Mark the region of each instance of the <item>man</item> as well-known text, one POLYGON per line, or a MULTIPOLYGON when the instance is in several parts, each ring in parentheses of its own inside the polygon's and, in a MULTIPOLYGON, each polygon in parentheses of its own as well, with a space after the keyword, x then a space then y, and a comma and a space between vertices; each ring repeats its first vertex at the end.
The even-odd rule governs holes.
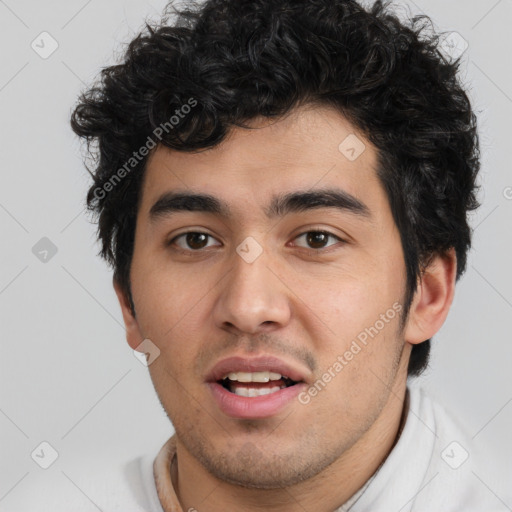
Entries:
POLYGON ((471 233, 466 214, 477 207, 475 182, 479 166, 476 121, 468 99, 457 78, 458 62, 439 52, 435 35, 426 36, 418 19, 406 25, 378 1, 367 11, 353 0, 211 0, 138 36, 131 42, 123 63, 103 70, 101 82, 83 95, 72 116, 73 130, 99 149, 87 204, 98 216, 101 253, 114 268, 114 286, 121 305, 129 347, 145 354, 153 384, 176 433, 156 455, 137 460, 137 473, 118 488, 111 487, 109 501, 124 510, 193 511, 404 511, 505 510, 505 503, 473 476, 480 457, 457 422, 406 379, 419 375, 427 367, 431 338, 441 327, 452 303, 456 279, 464 272, 471 233))

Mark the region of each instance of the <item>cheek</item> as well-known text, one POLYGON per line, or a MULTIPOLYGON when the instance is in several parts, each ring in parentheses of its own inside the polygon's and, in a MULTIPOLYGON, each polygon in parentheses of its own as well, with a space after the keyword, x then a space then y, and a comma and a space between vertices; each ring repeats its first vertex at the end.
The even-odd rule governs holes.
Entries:
POLYGON ((368 373, 366 368, 392 364, 396 353, 398 344, 397 335, 402 305, 400 301, 399 278, 395 281, 377 282, 377 277, 367 273, 365 277, 346 275, 338 281, 317 289, 322 291, 311 298, 312 310, 322 321, 316 335, 317 350, 321 357, 321 367, 328 368, 341 358, 344 374, 350 373, 355 380, 361 375, 361 369, 368 373))
POLYGON ((354 272, 350 273, 345 271, 336 277, 336 270, 332 274, 330 278, 321 282, 312 278, 309 286, 303 287, 302 294, 305 298, 304 302, 323 320, 330 333, 335 336, 350 337, 357 335, 360 330, 374 323, 384 311, 394 303, 394 294, 387 285, 379 285, 369 272, 364 273, 354 272))
POLYGON ((401 352, 401 344, 397 336, 399 317, 391 306, 386 317, 386 309, 383 310, 387 323, 378 316, 367 321, 359 319, 349 326, 340 319, 338 325, 341 334, 324 344, 316 377, 321 381, 317 386, 320 390, 311 405, 320 410, 325 408, 335 417, 340 419, 333 424, 345 424, 349 428, 357 429, 364 425, 369 426, 373 417, 382 407, 395 379, 401 352))
MULTIPOLYGON (((164 342, 175 337, 175 333, 181 330, 194 319, 201 307, 200 297, 208 291, 198 283, 179 272, 171 272, 156 265, 145 265, 132 274, 132 290, 139 324, 142 328, 146 337, 164 342)), ((149 256, 145 261, 150 261, 149 256)))

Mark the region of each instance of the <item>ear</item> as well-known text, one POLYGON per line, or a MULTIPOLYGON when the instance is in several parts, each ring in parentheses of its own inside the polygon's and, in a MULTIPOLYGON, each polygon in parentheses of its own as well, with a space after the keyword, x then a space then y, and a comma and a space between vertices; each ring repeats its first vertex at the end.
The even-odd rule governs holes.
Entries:
POLYGON ((135 350, 144 339, 141 333, 137 320, 131 310, 128 298, 122 289, 119 283, 113 278, 113 286, 119 301, 126 330, 126 338, 130 347, 135 350))
POLYGON ((447 316, 454 297, 456 273, 457 264, 455 250, 452 248, 445 253, 434 257, 419 279, 418 286, 413 298, 405 331, 405 340, 411 344, 418 344, 430 338, 439 331, 447 316))

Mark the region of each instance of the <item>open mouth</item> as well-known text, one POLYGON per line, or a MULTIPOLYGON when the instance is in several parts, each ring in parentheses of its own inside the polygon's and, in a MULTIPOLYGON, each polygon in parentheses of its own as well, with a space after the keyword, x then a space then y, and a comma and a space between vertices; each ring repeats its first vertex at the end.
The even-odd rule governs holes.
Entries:
POLYGON ((248 397, 256 397, 276 393, 282 389, 290 387, 298 383, 288 377, 275 372, 264 371, 258 372, 230 372, 221 379, 217 381, 221 386, 230 392, 239 396, 248 397))

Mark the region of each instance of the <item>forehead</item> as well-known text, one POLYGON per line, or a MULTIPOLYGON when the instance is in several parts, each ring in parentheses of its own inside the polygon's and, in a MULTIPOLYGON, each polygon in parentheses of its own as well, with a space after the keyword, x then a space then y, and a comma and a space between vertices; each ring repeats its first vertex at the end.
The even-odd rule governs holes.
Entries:
POLYGON ((383 191, 376 174, 377 154, 375 147, 342 116, 337 112, 327 107, 311 107, 298 109, 280 120, 256 119, 251 122, 251 129, 233 128, 222 142, 213 148, 194 153, 171 150, 163 146, 158 146, 148 160, 142 189, 141 214, 145 217, 164 192, 175 191, 191 193, 205 193, 218 198, 229 207, 230 214, 236 214, 239 218, 248 215, 268 215, 271 198, 280 195, 319 189, 341 190, 372 209, 382 207, 383 191), (247 206, 261 204, 260 213, 247 206))

